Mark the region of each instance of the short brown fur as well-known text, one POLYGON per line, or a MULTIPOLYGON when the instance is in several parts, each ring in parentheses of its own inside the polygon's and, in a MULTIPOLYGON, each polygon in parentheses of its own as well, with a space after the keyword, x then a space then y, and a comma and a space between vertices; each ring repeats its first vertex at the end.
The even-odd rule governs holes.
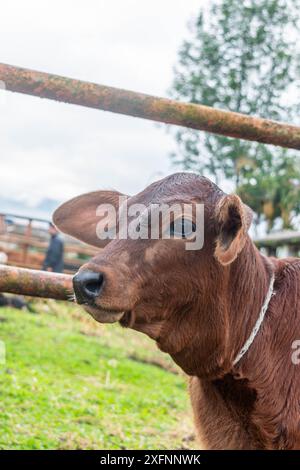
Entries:
MULTIPOLYGON (((106 277, 105 287, 94 307, 86 309, 100 322, 103 312, 125 312, 119 322, 125 327, 130 327, 147 334, 156 341, 159 348, 172 356, 174 360, 190 377, 190 393, 196 426, 201 440, 208 449, 300 449, 300 367, 292 362, 292 343, 300 337, 300 260, 295 258, 279 260, 266 258, 257 250, 247 233, 251 218, 251 212, 236 195, 228 196, 206 178, 181 172, 153 184, 129 200, 129 204, 136 202, 146 204, 177 201, 202 202, 205 206, 204 247, 197 251, 185 251, 183 240, 112 240, 101 253, 80 269, 85 270, 102 271, 106 277), (252 331, 267 293, 272 271, 275 275, 275 294, 272 298, 263 323, 250 349, 235 367, 233 361, 252 331)), ((64 205, 55 212, 54 222, 68 233, 90 243, 92 238, 86 224, 76 225, 73 232, 71 218, 80 217, 83 221, 89 202, 89 195, 84 195, 64 205)), ((96 201, 100 204, 105 201, 105 192, 99 191, 96 201)), ((88 217, 92 227, 96 224, 88 211, 88 217)), ((92 193, 92 204, 95 204, 95 193, 92 193)), ((107 195, 112 200, 111 192, 107 195)))

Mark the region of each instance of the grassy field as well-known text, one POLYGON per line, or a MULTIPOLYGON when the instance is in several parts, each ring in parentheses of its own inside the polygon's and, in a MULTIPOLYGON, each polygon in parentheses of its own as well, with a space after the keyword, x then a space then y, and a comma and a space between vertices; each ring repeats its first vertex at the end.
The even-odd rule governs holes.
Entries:
POLYGON ((0 366, 0 449, 170 449, 191 448, 195 445, 185 378, 174 366, 169 358, 158 351, 155 344, 140 334, 122 329, 117 325, 103 326, 95 322, 76 306, 51 301, 34 303, 36 313, 23 312, 8 308, 0 310, 0 339, 6 343, 6 363, 0 366))

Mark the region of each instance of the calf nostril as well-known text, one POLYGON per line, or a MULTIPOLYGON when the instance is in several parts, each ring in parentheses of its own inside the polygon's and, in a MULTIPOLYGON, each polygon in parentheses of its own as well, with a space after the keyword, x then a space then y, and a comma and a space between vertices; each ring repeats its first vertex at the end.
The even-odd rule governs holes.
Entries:
POLYGON ((103 281, 104 279, 102 274, 100 273, 99 272, 97 279, 89 280, 85 283, 85 289, 89 295, 96 297, 99 295, 102 287, 103 281))
POLYGON ((104 280, 104 276, 102 273, 98 273, 91 271, 83 271, 78 272, 73 279, 73 284, 77 302, 82 304, 83 303, 94 303, 95 298, 99 296, 103 285, 104 280))

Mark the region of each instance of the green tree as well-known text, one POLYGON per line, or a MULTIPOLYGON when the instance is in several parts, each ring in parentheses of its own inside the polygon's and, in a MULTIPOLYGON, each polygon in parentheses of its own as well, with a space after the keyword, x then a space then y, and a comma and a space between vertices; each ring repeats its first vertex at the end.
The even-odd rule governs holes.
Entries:
MULTIPOLYGON (((185 41, 179 51, 179 59, 175 71, 175 77, 170 91, 172 97, 188 101, 278 120, 295 121, 299 104, 299 75, 300 65, 299 42, 299 0, 211 0, 209 7, 202 11, 190 27, 190 39, 185 41)), ((234 188, 247 196, 244 189, 251 188, 252 207, 258 212, 258 220, 267 219, 270 230, 276 218, 281 216, 284 226, 290 226, 292 217, 282 217, 288 209, 298 212, 299 208, 295 199, 295 180, 300 179, 300 173, 297 165, 293 165, 293 179, 290 176, 294 153, 266 145, 209 134, 187 129, 178 129, 175 134, 177 145, 177 152, 173 155, 174 163, 186 169, 196 171, 211 177, 218 183, 225 178, 233 183, 234 188), (263 209, 264 205, 261 201, 271 197, 271 193, 275 195, 271 202, 275 208, 271 219, 263 209), (284 180, 287 194, 293 194, 292 203, 289 196, 283 200, 277 200, 284 180), (264 193, 268 187, 274 188, 270 193, 264 193), (278 177, 279 166, 282 177, 278 177)))
POLYGON ((283 151, 273 157, 272 166, 266 171, 258 166, 253 167, 248 177, 243 178, 245 182, 238 187, 237 191, 242 198, 256 213, 256 223, 259 224, 263 218, 267 223, 267 232, 271 231, 276 220, 280 219, 282 228, 285 229, 293 229, 295 215, 300 214, 300 159, 288 154, 287 151, 283 151))

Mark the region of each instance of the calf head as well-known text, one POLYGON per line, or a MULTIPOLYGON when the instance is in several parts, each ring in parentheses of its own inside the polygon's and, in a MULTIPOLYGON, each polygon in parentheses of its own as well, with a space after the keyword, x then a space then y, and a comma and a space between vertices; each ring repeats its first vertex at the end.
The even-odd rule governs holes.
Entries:
MULTIPOLYGON (((193 375, 203 375, 207 368, 217 368, 223 365, 227 343, 227 325, 229 320, 224 303, 228 286, 228 268, 242 251, 248 237, 247 233, 251 220, 251 212, 236 195, 226 195, 214 184, 206 178, 189 173, 177 173, 154 183, 132 198, 113 191, 100 191, 82 195, 67 202, 56 210, 53 221, 60 230, 84 242, 103 249, 98 254, 81 268, 74 278, 74 290, 77 301, 99 322, 108 323, 119 321, 123 327, 130 327, 146 334, 157 341, 159 347, 170 354, 186 373, 193 375), (128 223, 139 220, 136 207, 146 208, 147 214, 141 209, 143 223, 149 231, 149 206, 165 204, 169 206, 175 204, 188 204, 193 208, 202 203, 204 211, 204 220, 201 219, 204 243, 201 249, 187 249, 187 239, 193 239, 196 221, 194 209, 189 221, 192 230, 186 233, 185 228, 175 231, 175 216, 169 220, 171 239, 165 239, 162 235, 165 228, 160 226, 158 239, 135 237, 120 237, 121 227, 119 221, 111 222, 114 215, 120 215, 125 203, 128 210, 128 223), (99 207, 106 207, 105 222, 113 226, 114 239, 104 239, 105 225, 99 214, 99 207)), ((185 227, 185 222, 181 215, 180 226, 185 227)))

